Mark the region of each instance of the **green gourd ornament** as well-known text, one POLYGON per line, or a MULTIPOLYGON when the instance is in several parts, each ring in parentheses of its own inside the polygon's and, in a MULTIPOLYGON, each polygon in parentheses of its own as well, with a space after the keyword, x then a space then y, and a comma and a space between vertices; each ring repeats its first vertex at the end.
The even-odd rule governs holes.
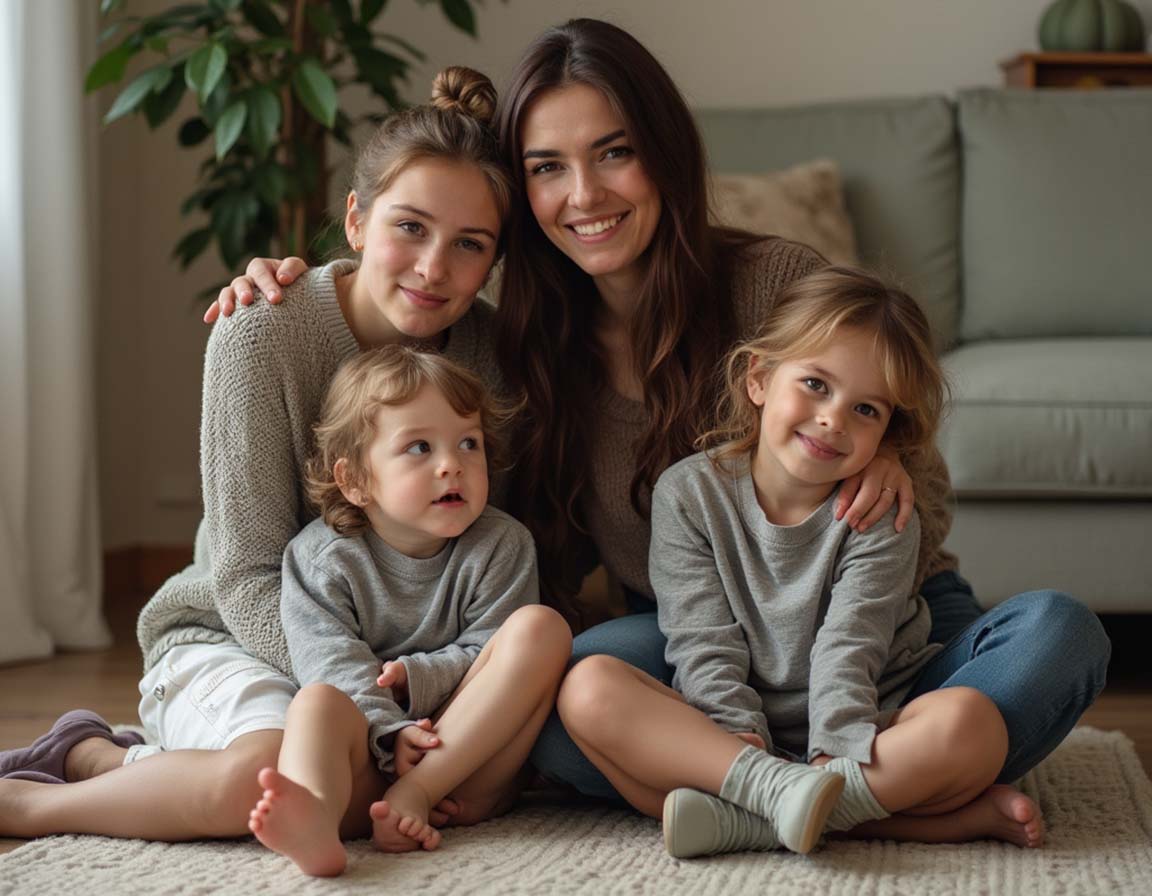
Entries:
POLYGON ((1140 14, 1133 6, 1123 0, 1057 0, 1045 10, 1039 25, 1039 44, 1044 51, 1085 52, 1142 52, 1145 47, 1145 30, 1140 14))

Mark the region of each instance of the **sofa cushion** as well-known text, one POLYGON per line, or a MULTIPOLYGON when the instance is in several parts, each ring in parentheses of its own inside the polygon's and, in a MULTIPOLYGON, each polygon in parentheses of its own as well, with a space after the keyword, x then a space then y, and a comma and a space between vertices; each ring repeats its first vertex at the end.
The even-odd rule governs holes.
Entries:
POLYGON ((1152 281, 1146 261, 1152 229, 1152 90, 1053 91, 1010 91, 982 89, 962 92, 957 103, 963 151, 963 306, 961 328, 962 339, 1152 335, 1152 281))
POLYGON ((900 280, 924 305, 941 345, 950 344, 955 335, 959 304, 959 158, 952 105, 944 96, 827 103, 793 108, 705 110, 696 113, 714 172, 755 173, 791 166, 814 158, 829 158, 839 163, 848 213, 854 226, 860 257, 866 264, 900 280))
POLYGON ((718 223, 758 233, 777 235, 809 245, 834 264, 853 265, 859 261, 851 222, 846 211, 838 166, 832 160, 815 160, 785 169, 761 174, 715 175, 712 180, 713 216, 718 223))
POLYGON ((1113 496, 1152 497, 1152 338, 1139 339, 1001 340, 969 345, 946 354, 943 360, 953 391, 952 408, 941 431, 940 446, 959 496, 1001 497, 1042 496, 1070 498, 1113 496))

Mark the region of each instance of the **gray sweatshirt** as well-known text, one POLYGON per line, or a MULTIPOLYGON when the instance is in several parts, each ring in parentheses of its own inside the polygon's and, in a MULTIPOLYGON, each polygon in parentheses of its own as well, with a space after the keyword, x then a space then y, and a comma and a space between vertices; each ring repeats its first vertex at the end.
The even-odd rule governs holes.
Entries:
POLYGON ((471 526, 431 559, 413 559, 391 548, 370 529, 359 535, 341 536, 318 519, 309 524, 290 542, 284 555, 280 608, 291 661, 299 684, 326 683, 347 692, 369 721, 371 749, 384 769, 391 767, 394 732, 432 714, 449 698, 489 638, 516 609, 539 601, 533 539, 524 527, 503 512, 488 506, 471 526), (398 705, 390 691, 375 684, 384 660, 402 660, 408 675, 408 706, 398 705))
MULTIPOLYGON (((205 515, 197 531, 193 564, 167 580, 139 615, 137 631, 147 671, 171 647, 179 644, 236 642, 253 655, 289 674, 291 670, 280 620, 281 563, 286 545, 313 516, 301 487, 303 467, 315 445, 312 430, 330 379, 340 364, 357 353, 358 346, 341 313, 336 294, 336 278, 357 268, 356 261, 342 260, 309 271, 284 291, 284 303, 274 307, 262 299, 215 323, 206 350, 200 438, 200 467, 205 515)), ((469 312, 451 328, 444 354, 476 372, 496 394, 503 389, 492 346, 493 309, 478 299, 469 312)), ((492 495, 500 489, 494 480, 492 495)))
POLYGON ((730 464, 731 472, 719 471, 703 452, 671 466, 659 479, 653 496, 650 574, 657 600, 659 625, 668 638, 666 658, 675 669, 674 686, 693 704, 730 732, 748 731, 807 759, 821 753, 868 763, 882 710, 897 708, 921 668, 941 647, 927 644, 931 618, 925 601, 912 591, 921 532, 916 514, 902 534, 893 529, 895 508, 862 535, 834 518, 835 492, 807 519, 794 527, 770 524, 759 505, 746 458, 730 464))

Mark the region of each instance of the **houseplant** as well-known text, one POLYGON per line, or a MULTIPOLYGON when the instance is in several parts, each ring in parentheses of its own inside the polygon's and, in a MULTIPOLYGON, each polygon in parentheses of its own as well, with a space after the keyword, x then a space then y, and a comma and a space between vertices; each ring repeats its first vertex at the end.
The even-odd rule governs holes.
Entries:
MULTIPOLYGON (((101 14, 113 19, 99 39, 110 46, 89 70, 85 87, 89 93, 122 81, 130 62, 140 55, 151 64, 135 73, 116 97, 103 120, 108 124, 130 114, 142 114, 154 130, 176 113, 187 93, 195 95, 196 111, 179 127, 178 142, 188 148, 208 143, 212 152, 202 165, 196 190, 184 199, 180 212, 207 220, 183 236, 172 253, 184 267, 214 244, 225 265, 232 270, 250 255, 323 253, 329 166, 325 147, 329 136, 348 146, 352 129, 359 120, 376 118, 403 105, 398 89, 413 62, 425 59, 420 50, 396 35, 381 33, 375 24, 386 0, 331 0, 322 4, 303 0, 212 0, 172 5, 152 15, 129 15, 122 0, 101 0, 101 14), (352 119, 340 108, 340 90, 352 84, 364 85, 383 102, 381 114, 352 119)), ((422 3, 436 2, 452 26, 475 36, 475 0, 417 0, 422 3)))

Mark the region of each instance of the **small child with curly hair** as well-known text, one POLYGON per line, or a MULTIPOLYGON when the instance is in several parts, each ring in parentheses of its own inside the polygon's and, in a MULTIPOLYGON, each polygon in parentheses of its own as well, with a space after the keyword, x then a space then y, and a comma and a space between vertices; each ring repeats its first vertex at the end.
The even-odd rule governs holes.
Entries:
POLYGON ((538 604, 534 544, 526 529, 488 502, 488 462, 499 414, 476 377, 438 354, 394 346, 360 354, 341 368, 332 380, 316 431, 317 451, 308 469, 308 493, 323 514, 291 540, 284 557, 281 615, 299 691, 290 706, 278 766, 258 773, 263 796, 251 813, 250 828, 264 845, 292 859, 307 875, 341 874, 346 862, 339 822, 350 805, 384 797, 370 806, 374 843, 385 852, 437 847, 441 833, 429 823, 438 804, 456 825, 475 823, 507 809, 515 798, 528 752, 549 713, 570 654, 571 634, 559 614, 538 604))

